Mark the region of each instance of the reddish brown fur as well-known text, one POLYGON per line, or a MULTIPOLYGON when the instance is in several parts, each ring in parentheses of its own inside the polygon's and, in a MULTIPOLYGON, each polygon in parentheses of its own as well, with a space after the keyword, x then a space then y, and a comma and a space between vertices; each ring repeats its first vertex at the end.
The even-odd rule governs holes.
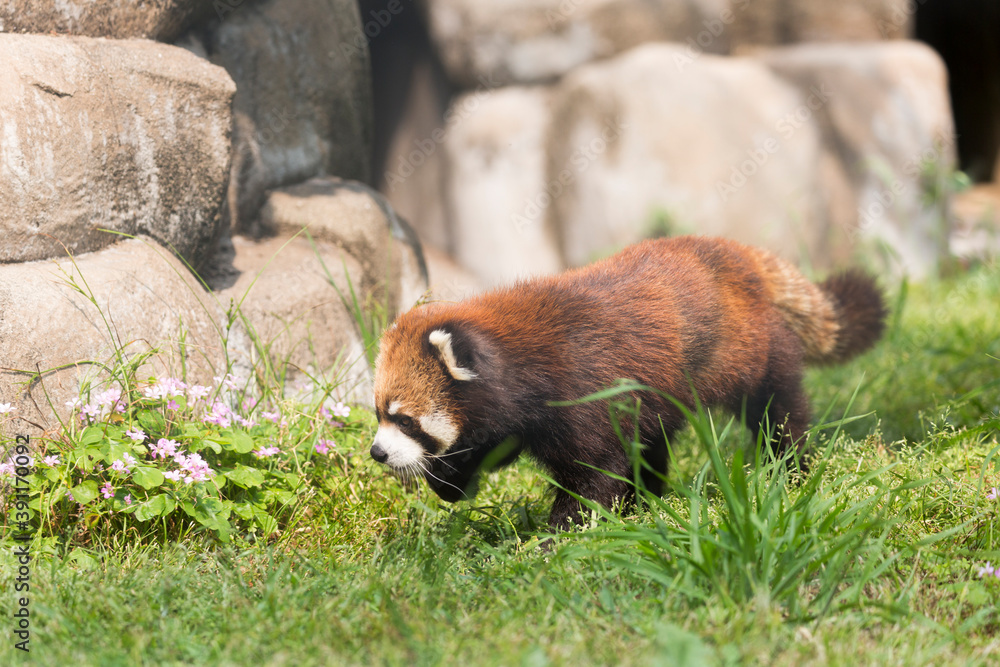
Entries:
MULTIPOLYGON (((601 262, 555 276, 528 281, 456 304, 431 303, 404 314, 384 336, 376 374, 376 408, 382 423, 391 401, 445 411, 460 428, 460 440, 439 458, 430 450, 425 460, 428 482, 446 500, 460 499, 470 488, 484 460, 502 441, 515 442, 504 463, 524 449, 546 466, 561 487, 609 506, 632 493, 627 485, 593 469, 606 470, 630 478, 631 464, 612 430, 605 402, 558 408, 551 403, 581 398, 626 377, 658 389, 692 406, 692 384, 701 402, 745 413, 748 424, 758 427, 765 418, 782 429, 774 445, 780 450, 801 445, 810 414, 800 383, 805 359, 823 363, 842 360, 869 347, 879 337, 885 312, 881 297, 869 278, 853 273, 827 282, 835 288, 825 292, 771 254, 723 239, 684 237, 643 242, 601 262), (449 376, 427 335, 438 328, 452 334, 457 361, 479 377, 463 382, 449 376)), ((666 472, 667 456, 663 432, 669 437, 682 425, 682 414, 670 401, 645 393, 640 429, 647 460, 657 471, 666 472)), ((576 519, 580 506, 560 489, 552 511, 551 524, 563 527, 576 519)), ((645 484, 658 491, 660 481, 650 474, 645 484)))

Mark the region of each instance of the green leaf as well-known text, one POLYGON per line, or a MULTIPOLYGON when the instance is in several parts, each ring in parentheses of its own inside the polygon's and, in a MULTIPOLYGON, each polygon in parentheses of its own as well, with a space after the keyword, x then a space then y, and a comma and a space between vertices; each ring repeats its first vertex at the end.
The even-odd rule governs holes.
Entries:
POLYGON ((230 511, 222 502, 215 498, 206 497, 193 504, 189 501, 182 503, 182 509, 202 525, 207 528, 216 532, 220 539, 225 542, 229 540, 232 528, 228 521, 230 511))
POLYGON ((255 442, 246 432, 240 431, 233 431, 230 439, 232 444, 233 450, 239 453, 248 453, 253 450, 255 446, 255 442))
POLYGON ((98 486, 95 480, 87 480, 78 485, 70 491, 75 501, 81 504, 86 504, 95 499, 98 495, 98 486))
POLYGON ((165 431, 166 425, 162 415, 159 412, 147 409, 137 411, 136 417, 143 429, 151 439, 156 434, 161 434, 165 431))
POLYGON ((208 439, 202 440, 202 447, 207 447, 213 450, 216 454, 220 454, 223 448, 219 443, 208 439))
POLYGON ((233 511, 241 518, 245 520, 252 520, 254 516, 254 509, 251 503, 247 502, 233 503, 233 511))
POLYGON ((164 474, 158 469, 153 467, 141 466, 137 466, 132 473, 132 479, 138 484, 147 490, 158 486, 162 484, 164 480, 164 474))
POLYGON ((112 442, 105 448, 104 461, 109 464, 122 458, 125 453, 133 454, 133 450, 131 446, 124 443, 116 442, 112 442))
POLYGON ((75 548, 69 555, 67 559, 70 562, 74 562, 83 569, 88 570, 93 570, 100 567, 100 561, 92 555, 80 548, 75 548))
POLYGON ((264 481, 264 476, 262 472, 254 468, 241 464, 237 464, 236 468, 223 472, 224 476, 238 486, 245 488, 258 487, 262 485, 264 481))
POLYGON ((160 516, 165 516, 171 513, 175 509, 176 504, 172 498, 165 494, 158 494, 139 504, 135 512, 136 518, 141 521, 145 521, 160 516))
POLYGON ((80 442, 84 445, 94 445, 100 443, 105 440, 106 436, 102 428, 97 426, 88 426, 81 434, 80 442))
POLYGON ((253 506, 253 511, 255 523, 259 526, 264 536, 268 536, 277 531, 278 527, 278 522, 272 516, 262 509, 253 506))

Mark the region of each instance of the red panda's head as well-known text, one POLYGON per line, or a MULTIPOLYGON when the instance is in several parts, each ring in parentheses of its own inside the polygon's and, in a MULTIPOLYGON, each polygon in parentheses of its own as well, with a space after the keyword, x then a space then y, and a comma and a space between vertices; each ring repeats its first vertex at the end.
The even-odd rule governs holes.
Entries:
POLYGON ((460 384, 476 382, 478 375, 473 366, 472 353, 462 331, 454 324, 429 315, 432 309, 418 308, 403 316, 383 334, 380 352, 376 362, 374 395, 379 427, 370 452, 373 458, 405 476, 421 475, 428 472, 428 461, 444 453, 458 441, 465 421, 456 398, 460 384))

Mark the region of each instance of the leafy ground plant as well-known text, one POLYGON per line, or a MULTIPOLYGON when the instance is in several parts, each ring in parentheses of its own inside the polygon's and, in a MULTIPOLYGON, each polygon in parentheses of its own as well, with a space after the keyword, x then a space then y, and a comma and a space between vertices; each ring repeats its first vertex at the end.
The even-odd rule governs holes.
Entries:
MULTIPOLYGON (((116 385, 89 393, 84 399, 71 402, 74 418, 58 439, 45 440, 44 448, 32 462, 30 509, 37 513, 40 535, 54 537, 75 534, 77 542, 89 533, 137 532, 169 543, 198 527, 212 532, 221 542, 229 542, 235 531, 248 540, 272 536, 315 491, 309 479, 324 475, 339 456, 332 432, 357 428, 348 405, 330 401, 289 411, 288 406, 268 405, 253 396, 246 382, 228 375, 211 386, 188 384, 173 378, 131 384, 131 392, 116 385)), ((13 474, 13 462, 0 464, 0 474, 13 474)))

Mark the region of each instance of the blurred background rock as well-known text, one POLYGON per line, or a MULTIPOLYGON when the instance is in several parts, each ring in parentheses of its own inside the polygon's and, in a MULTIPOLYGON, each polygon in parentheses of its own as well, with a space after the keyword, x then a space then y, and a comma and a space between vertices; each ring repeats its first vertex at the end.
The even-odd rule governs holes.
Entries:
POLYGON ((922 278, 996 254, 1000 195, 1000 5, 986 0, 491 0, 159 0, 14 0, 0 7, 0 53, 7 65, 0 77, 0 353, 4 365, 0 393, 27 401, 38 380, 68 396, 77 390, 84 359, 100 359, 119 345, 156 346, 187 331, 191 373, 207 373, 254 353, 249 329, 264 332, 301 370, 343 362, 341 350, 352 350, 360 365, 347 373, 362 400, 367 391, 362 336, 332 282, 392 316, 424 296, 454 300, 494 284, 585 263, 645 238, 685 233, 718 234, 765 246, 819 273, 855 261, 887 275, 922 278), (23 370, 55 369, 25 387, 23 370), (86 278, 90 295, 70 287, 66 277, 86 278), (242 300, 247 320, 234 322, 230 304, 242 300), (113 314, 110 327, 97 316, 95 304, 113 314))

